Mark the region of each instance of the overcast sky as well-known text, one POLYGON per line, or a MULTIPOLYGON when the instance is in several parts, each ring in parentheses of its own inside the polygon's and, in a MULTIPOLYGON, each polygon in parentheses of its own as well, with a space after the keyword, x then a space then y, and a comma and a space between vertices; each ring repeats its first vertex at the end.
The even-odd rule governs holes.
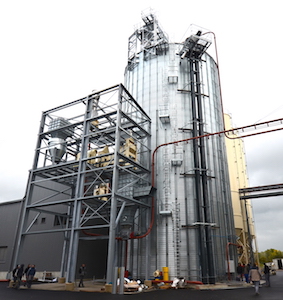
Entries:
MULTIPOLYGON (((86 96, 94 89, 100 90, 122 82, 127 59, 128 38, 133 32, 136 25, 142 23, 141 12, 150 7, 155 11, 160 24, 172 42, 182 42, 191 23, 212 30, 216 34, 224 107, 225 111, 232 115, 234 126, 237 127, 283 117, 282 84, 281 70, 283 70, 282 49, 282 5, 280 0, 259 1, 255 0, 245 0, 231 1, 224 0, 180 1, 144 1, 48 0, 1 0, 0 5, 1 46, 0 51, 0 95, 1 99, 0 122, 1 127, 0 144, 1 165, 0 170, 0 201, 16 200, 24 197, 29 169, 32 164, 41 115, 43 111, 86 96)), ((245 139, 245 144, 249 176, 250 186, 283 183, 282 163, 283 131, 245 139)), ((283 250, 283 228, 282 224, 283 204, 282 197, 252 200, 259 252, 271 248, 283 250)))

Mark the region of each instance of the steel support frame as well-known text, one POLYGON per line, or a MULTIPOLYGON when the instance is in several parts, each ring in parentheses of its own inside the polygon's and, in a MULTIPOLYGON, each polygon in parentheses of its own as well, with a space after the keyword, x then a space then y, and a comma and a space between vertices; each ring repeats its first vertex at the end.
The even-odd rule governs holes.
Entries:
MULTIPOLYGON (((17 263, 23 247, 23 242, 26 235, 45 234, 62 232, 64 241, 62 250, 61 269, 61 274, 69 282, 74 282, 79 243, 79 239, 84 239, 82 232, 87 231, 93 234, 93 239, 105 238, 109 239, 108 254, 107 277, 109 282, 113 280, 116 259, 116 242, 119 237, 119 220, 123 214, 124 207, 133 206, 137 207, 137 213, 143 213, 146 217, 151 207, 149 197, 134 198, 133 193, 126 192, 138 186, 151 186, 150 161, 150 119, 144 111, 121 84, 92 94, 86 97, 44 112, 43 111, 33 165, 27 185, 27 189, 19 229, 19 236, 16 242, 13 263, 17 263), (48 150, 48 140, 55 131, 68 130, 73 131, 73 136, 66 139, 66 152, 59 163, 55 164, 48 150), (53 226, 38 230, 34 224, 36 219, 40 214, 59 217, 63 221, 58 228, 53 226), (137 149, 136 158, 129 157, 123 153, 122 146, 129 137, 133 140, 137 149), (48 123, 59 115, 68 120, 69 124, 54 130, 47 127, 48 123), (103 194, 95 194, 95 188, 103 183, 109 186, 108 191, 103 194), (120 179, 127 176, 133 178, 126 187, 119 186, 120 179), (97 149, 97 156, 91 157, 89 151, 93 149, 97 149), (107 146, 108 152, 103 151, 107 146)), ((135 223, 135 228, 139 227, 139 223, 135 223)), ((140 219, 137 215, 135 221, 140 219)))
POLYGON ((244 201, 244 206, 246 219, 247 235, 247 240, 246 242, 248 246, 248 259, 251 264, 252 264, 257 260, 254 256, 253 243, 256 237, 252 234, 250 226, 251 222, 252 222, 251 217, 249 214, 247 201, 248 203, 252 199, 265 198, 279 196, 283 195, 283 184, 273 184, 271 185, 266 185, 239 189, 240 199, 240 200, 244 201), (271 192, 268 191, 273 191, 271 192))
POLYGON ((138 57, 138 53, 142 51, 144 52, 144 56, 143 56, 145 60, 160 54, 168 49, 168 42, 169 44, 168 38, 158 23, 157 19, 155 15, 152 11, 142 14, 142 18, 145 24, 145 25, 135 31, 130 37, 128 41, 128 67, 131 71, 139 61, 138 57))

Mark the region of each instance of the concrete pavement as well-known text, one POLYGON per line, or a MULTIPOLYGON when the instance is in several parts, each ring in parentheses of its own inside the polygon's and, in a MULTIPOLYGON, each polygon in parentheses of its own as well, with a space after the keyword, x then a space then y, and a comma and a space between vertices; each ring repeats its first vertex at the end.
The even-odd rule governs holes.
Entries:
POLYGON ((122 295, 107 293, 102 290, 103 284, 92 282, 86 282, 85 288, 75 288, 74 292, 65 291, 65 285, 63 284, 56 283, 34 284, 31 289, 23 288, 19 290, 8 288, 8 282, 0 282, 0 299, 7 300, 33 300, 37 299, 46 300, 52 299, 61 300, 73 300, 77 299, 84 300, 93 299, 94 296, 97 300, 107 300, 118 299, 126 297, 134 297, 135 300, 144 299, 153 300, 157 299, 168 300, 173 298, 177 298, 199 300, 226 300, 253 299, 255 298, 263 300, 279 300, 283 299, 283 271, 278 271, 276 276, 271 276, 271 286, 270 288, 262 286, 260 289, 260 296, 255 296, 253 285, 240 284, 237 282, 228 284, 226 283, 204 286, 207 289, 180 289, 176 290, 172 289, 162 289, 146 291, 132 295, 122 295))

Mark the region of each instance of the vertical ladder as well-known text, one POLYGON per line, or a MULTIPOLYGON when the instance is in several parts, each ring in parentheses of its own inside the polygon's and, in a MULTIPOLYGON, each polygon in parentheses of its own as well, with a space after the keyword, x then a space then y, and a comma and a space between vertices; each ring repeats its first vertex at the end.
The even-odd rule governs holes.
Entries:
POLYGON ((176 275, 180 274, 181 269, 180 254, 180 205, 177 201, 177 199, 176 198, 175 209, 175 253, 176 271, 176 275))

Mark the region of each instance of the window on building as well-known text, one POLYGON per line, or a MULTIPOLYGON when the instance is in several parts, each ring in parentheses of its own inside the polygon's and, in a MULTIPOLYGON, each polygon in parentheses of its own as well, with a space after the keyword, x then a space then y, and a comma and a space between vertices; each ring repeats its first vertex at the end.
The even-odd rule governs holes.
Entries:
POLYGON ((45 224, 46 222, 46 218, 44 216, 41 220, 41 224, 45 224))

